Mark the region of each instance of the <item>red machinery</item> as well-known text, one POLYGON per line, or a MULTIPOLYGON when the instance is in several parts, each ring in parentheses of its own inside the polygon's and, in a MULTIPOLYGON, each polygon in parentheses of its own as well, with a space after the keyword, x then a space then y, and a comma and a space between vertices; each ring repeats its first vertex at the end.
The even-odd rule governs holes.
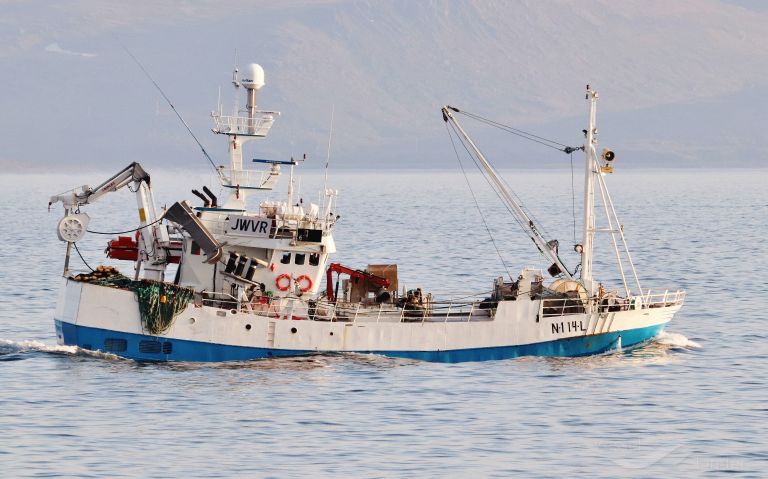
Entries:
POLYGON ((346 274, 350 276, 355 282, 362 281, 367 284, 379 288, 387 288, 391 285, 388 279, 372 274, 365 271, 352 269, 337 263, 331 263, 327 270, 327 294, 328 300, 332 302, 335 301, 335 297, 333 285, 333 273, 346 274))
MULTIPOLYGON (((138 240, 128 236, 117 236, 119 238, 109 241, 105 253, 107 257, 120 260, 137 261, 138 257, 138 251, 139 247, 138 240)), ((182 246, 180 241, 170 241, 170 246, 167 258, 168 263, 173 263, 177 264, 180 263, 182 246)))

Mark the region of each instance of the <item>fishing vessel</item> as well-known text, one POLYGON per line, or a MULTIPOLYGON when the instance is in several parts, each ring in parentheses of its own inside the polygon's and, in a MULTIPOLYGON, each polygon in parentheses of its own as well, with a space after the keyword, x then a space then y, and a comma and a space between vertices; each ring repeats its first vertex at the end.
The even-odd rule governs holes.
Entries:
POLYGON ((336 190, 324 188, 321 204, 306 203, 294 193, 293 176, 299 161, 254 159, 264 170, 246 168, 244 146, 265 138, 280 113, 257 109, 257 94, 265 84, 263 68, 251 63, 242 74, 234 70, 235 105, 231 115, 224 115, 221 104, 213 114, 213 132, 227 139, 230 167, 216 167, 216 174, 227 197, 221 203, 209 188, 191 190, 202 205, 181 201, 160 212, 155 208, 149 174, 136 162, 96 187, 83 186, 52 197, 49 204, 62 203, 65 215, 58 224, 58 236, 66 245, 63 274, 55 315, 57 342, 143 361, 235 361, 324 353, 366 353, 439 362, 495 360, 527 355, 574 356, 596 354, 641 344, 658 335, 684 303, 684 291, 642 289, 605 180, 613 168, 614 154, 606 149, 598 156, 596 120, 597 92, 587 87, 589 117, 583 147, 562 149, 568 153, 583 149, 585 157, 583 239, 575 248, 581 262, 570 270, 558 254, 559 242, 545 239, 530 214, 458 122, 459 108, 442 107, 443 120, 471 155, 491 185, 541 254, 553 264, 546 271, 524 267, 516 277, 493 278, 490 293, 440 300, 422 289, 399 290, 396 263, 355 268, 328 262, 335 249, 333 229, 338 217, 335 207, 336 190), (132 263, 132 274, 126 275, 109 266, 74 275, 69 262, 79 240, 90 231, 86 206, 126 186, 137 196, 139 227, 108 242, 106 256, 132 263), (610 235, 622 283, 619 291, 608 291, 592 277, 595 234, 610 235), (289 169, 287 198, 268 199, 285 168, 289 169), (600 226, 596 221, 596 196, 605 216, 600 226), (250 211, 246 199, 259 194, 258 206, 250 211), (237 99, 244 92, 247 104, 242 110, 237 99))

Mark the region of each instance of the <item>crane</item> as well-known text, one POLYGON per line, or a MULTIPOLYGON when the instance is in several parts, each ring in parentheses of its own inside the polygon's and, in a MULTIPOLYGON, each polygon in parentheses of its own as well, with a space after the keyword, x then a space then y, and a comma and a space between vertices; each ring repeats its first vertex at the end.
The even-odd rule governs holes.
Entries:
POLYGON ((375 286, 386 288, 390 286, 390 282, 388 279, 369 273, 365 271, 357 270, 344 266, 338 263, 331 263, 327 270, 327 290, 326 294, 330 302, 334 302, 337 298, 333 290, 333 273, 335 272, 339 274, 347 274, 356 281, 362 280, 375 286))
POLYGON ((62 194, 52 196, 49 201, 49 209, 53 204, 61 202, 66 214, 59 223, 58 228, 59 239, 68 243, 64 269, 64 274, 67 274, 70 254, 72 245, 83 237, 87 231, 87 226, 90 219, 87 214, 79 212, 82 206, 94 203, 107 194, 115 192, 127 186, 136 196, 140 224, 138 229, 140 233, 139 242, 139 263, 144 265, 145 278, 162 282, 167 262, 167 249, 170 245, 168 230, 167 226, 162 224, 155 208, 154 200, 150 184, 150 176, 138 162, 134 162, 93 189, 88 184, 62 194))

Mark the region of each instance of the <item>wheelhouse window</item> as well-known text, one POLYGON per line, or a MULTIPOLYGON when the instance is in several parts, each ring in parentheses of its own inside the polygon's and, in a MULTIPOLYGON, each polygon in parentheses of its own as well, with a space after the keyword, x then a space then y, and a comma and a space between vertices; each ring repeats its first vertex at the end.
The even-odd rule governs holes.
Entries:
POLYGON ((281 259, 281 264, 290 264, 291 258, 291 253, 285 252, 287 253, 284 253, 281 259))
POLYGON ((313 266, 315 266, 319 265, 320 254, 316 253, 311 253, 309 256, 309 264, 313 266))
POLYGON ((295 254, 295 259, 294 261, 296 265, 302 265, 305 263, 305 259, 306 255, 302 253, 299 253, 295 254))

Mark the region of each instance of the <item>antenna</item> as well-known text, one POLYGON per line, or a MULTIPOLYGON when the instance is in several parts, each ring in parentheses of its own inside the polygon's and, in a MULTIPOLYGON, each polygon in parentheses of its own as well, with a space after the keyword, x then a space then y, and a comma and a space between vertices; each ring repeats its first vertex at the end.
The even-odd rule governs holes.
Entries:
POLYGON ((148 72, 136 57, 126 46, 122 45, 123 48, 139 67, 142 71, 153 84, 181 122, 200 148, 202 152, 213 168, 217 175, 221 176, 221 173, 206 150, 177 110, 168 97, 159 85, 148 72))
MULTIPOLYGON (((335 108, 335 104, 331 104, 330 126, 327 153, 327 157, 325 166, 324 183, 324 193, 327 189, 329 165, 332 140, 333 128, 335 108)), ((323 209, 325 209, 325 199, 328 195, 325 195, 323 201, 323 209)))
POLYGON ((219 116, 220 115, 222 114, 221 92, 221 86, 219 86, 218 91, 217 108, 219 116))

